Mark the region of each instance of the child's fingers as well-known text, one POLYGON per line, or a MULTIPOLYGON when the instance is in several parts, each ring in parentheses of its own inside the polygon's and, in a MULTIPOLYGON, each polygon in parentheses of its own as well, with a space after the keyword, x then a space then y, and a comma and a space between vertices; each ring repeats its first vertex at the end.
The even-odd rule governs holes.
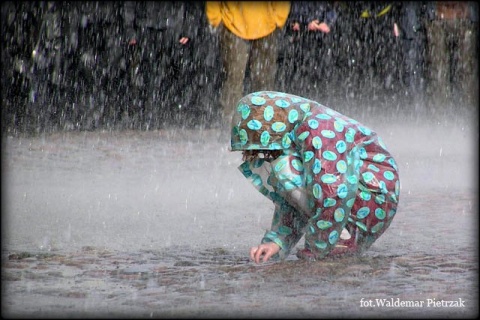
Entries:
POLYGON ((255 258, 255 253, 257 252, 258 248, 259 247, 252 247, 250 250, 250 259, 253 261, 257 260, 255 258))
POLYGON ((255 256, 255 261, 256 263, 260 263, 260 259, 265 250, 265 248, 263 248, 259 247, 257 251, 256 249, 255 256))
POLYGON ((263 257, 263 262, 266 262, 273 256, 274 252, 272 249, 268 249, 265 251, 265 255, 263 257))

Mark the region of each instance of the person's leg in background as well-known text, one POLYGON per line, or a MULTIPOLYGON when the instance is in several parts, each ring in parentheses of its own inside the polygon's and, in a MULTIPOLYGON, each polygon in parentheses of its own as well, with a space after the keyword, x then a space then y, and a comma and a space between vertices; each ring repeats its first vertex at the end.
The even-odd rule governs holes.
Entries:
POLYGON ((275 91, 275 77, 277 70, 277 58, 278 54, 277 39, 277 31, 276 31, 267 36, 253 41, 249 67, 250 67, 250 74, 252 82, 251 90, 252 92, 259 91, 275 91))
POLYGON ((450 94, 450 87, 449 80, 450 74, 449 69, 449 52, 447 44, 445 31, 443 25, 444 21, 436 20, 427 23, 427 34, 428 44, 427 48, 428 68, 428 93, 431 105, 430 108, 437 109, 430 111, 435 112, 446 103, 447 98, 450 94))
POLYGON ((250 53, 251 43, 238 37, 221 25, 220 36, 220 47, 225 75, 225 79, 221 89, 220 99, 219 100, 222 111, 221 128, 222 131, 228 130, 230 123, 237 101, 241 98, 243 94, 245 71, 250 53))

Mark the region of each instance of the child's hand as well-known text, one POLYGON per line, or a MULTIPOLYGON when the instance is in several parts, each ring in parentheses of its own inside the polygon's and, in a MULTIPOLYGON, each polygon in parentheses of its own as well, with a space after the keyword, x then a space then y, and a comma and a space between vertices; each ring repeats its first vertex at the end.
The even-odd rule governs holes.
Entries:
POLYGON ((272 256, 279 252, 280 248, 276 243, 270 242, 271 243, 260 244, 260 245, 256 247, 252 247, 250 250, 250 258, 257 263, 260 263, 260 260, 263 255, 263 262, 267 262, 272 256))

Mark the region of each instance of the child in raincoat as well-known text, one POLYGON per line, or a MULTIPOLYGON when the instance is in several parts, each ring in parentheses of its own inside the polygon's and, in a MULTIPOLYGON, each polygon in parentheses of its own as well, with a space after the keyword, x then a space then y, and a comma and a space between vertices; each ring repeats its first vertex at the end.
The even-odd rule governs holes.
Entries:
POLYGON ((250 94, 240 99, 232 119, 231 144, 232 151, 242 151, 244 161, 239 168, 242 173, 263 194, 275 203, 275 207, 271 227, 265 234, 260 245, 250 248, 250 258, 257 263, 267 261, 271 258, 285 259, 304 234, 305 238, 304 249, 297 251, 297 258, 311 260, 321 259, 329 255, 349 253, 362 253, 372 245, 387 229, 395 215, 399 199, 400 185, 397 164, 378 135, 366 126, 317 102, 301 97, 276 91, 263 91, 250 94))

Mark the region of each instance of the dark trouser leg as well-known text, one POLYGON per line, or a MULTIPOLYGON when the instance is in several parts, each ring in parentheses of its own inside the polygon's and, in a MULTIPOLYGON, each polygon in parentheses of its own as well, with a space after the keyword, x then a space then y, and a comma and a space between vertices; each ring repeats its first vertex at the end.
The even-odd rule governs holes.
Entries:
POLYGON ((435 20, 427 23, 427 30, 428 46, 427 50, 428 64, 428 94, 430 99, 431 107, 437 109, 445 105, 447 99, 450 95, 451 90, 449 81, 450 75, 449 53, 446 33, 443 25, 444 21, 439 21, 435 20))
POLYGON ((222 110, 222 126, 224 131, 228 131, 230 126, 231 117, 232 117, 238 101, 243 95, 245 71, 250 54, 251 42, 241 39, 222 26, 220 32, 220 45, 223 64, 225 71, 225 79, 221 90, 220 103, 222 110))
POLYGON ((277 32, 273 32, 273 33, 263 38, 252 41, 252 48, 250 60, 250 73, 252 81, 252 92, 259 91, 275 91, 275 77, 277 69, 277 32))

